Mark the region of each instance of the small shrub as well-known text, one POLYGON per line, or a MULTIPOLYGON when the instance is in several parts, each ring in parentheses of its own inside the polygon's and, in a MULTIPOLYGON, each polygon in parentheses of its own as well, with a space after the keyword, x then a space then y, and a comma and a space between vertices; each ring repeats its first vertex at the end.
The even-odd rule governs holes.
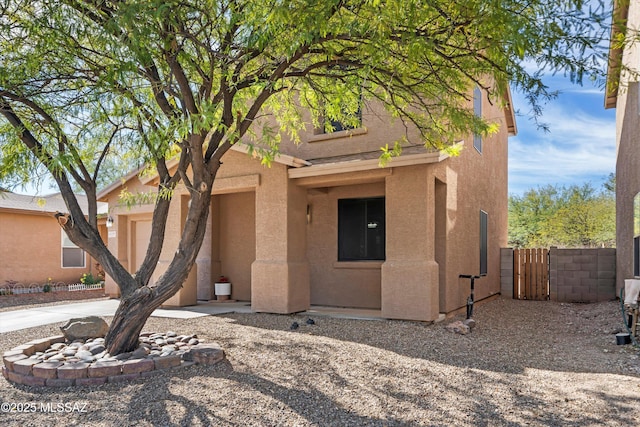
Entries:
POLYGON ((100 279, 98 277, 94 277, 92 273, 84 273, 80 279, 80 282, 85 285, 91 285, 100 283, 100 279))
POLYGON ((48 277, 46 284, 45 283, 42 289, 42 292, 47 293, 51 292, 52 291, 52 287, 53 281, 51 277, 48 277))

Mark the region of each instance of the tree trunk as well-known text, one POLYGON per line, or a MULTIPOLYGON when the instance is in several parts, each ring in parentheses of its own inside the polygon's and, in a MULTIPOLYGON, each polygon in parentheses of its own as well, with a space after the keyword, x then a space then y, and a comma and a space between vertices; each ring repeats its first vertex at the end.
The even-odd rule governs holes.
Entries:
POLYGON ((106 348, 109 354, 113 356, 119 354, 133 351, 139 346, 139 335, 147 320, 155 309, 159 307, 166 298, 162 298, 156 294, 148 287, 144 287, 137 290, 132 294, 127 297, 122 297, 120 303, 112 321, 105 339, 106 348))
MULTIPOLYGON (((139 335, 147 320, 154 310, 180 290, 194 264, 205 234, 211 197, 210 191, 217 169, 204 181, 198 180, 202 185, 204 193, 193 193, 178 249, 167 269, 150 289, 146 284, 153 271, 150 265, 156 266, 162 245, 163 238, 154 233, 149 247, 156 246, 155 257, 149 254, 154 251, 149 249, 141 267, 135 277, 140 287, 129 293, 122 292, 122 298, 111 324, 105 340, 105 346, 111 356, 135 350, 139 344, 139 335), (158 243, 152 240, 159 239, 158 243)), ((120 279, 125 283, 129 276, 114 278, 122 290, 120 279)), ((168 206, 159 220, 166 224, 168 206)), ((154 224, 156 220, 155 214, 160 209, 156 206, 154 214, 154 224)), ((164 236, 164 224, 161 231, 164 236)))

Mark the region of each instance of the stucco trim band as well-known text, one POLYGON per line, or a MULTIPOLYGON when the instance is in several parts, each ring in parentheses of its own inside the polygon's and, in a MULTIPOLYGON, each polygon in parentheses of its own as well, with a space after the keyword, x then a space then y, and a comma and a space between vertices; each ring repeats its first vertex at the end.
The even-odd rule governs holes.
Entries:
MULTIPOLYGON (((381 168, 379 159, 371 159, 365 160, 359 159, 335 163, 321 164, 294 169, 289 169, 288 174, 291 179, 301 178, 351 172, 380 169, 381 168)), ((443 151, 433 152, 406 155, 402 155, 389 161, 386 167, 390 168, 423 164, 438 163, 450 157, 451 156, 443 151)))
POLYGON ((216 178, 213 185, 212 194, 218 194, 233 193, 245 191, 254 191, 260 184, 260 174, 252 174, 250 175, 237 176, 221 178, 216 178))

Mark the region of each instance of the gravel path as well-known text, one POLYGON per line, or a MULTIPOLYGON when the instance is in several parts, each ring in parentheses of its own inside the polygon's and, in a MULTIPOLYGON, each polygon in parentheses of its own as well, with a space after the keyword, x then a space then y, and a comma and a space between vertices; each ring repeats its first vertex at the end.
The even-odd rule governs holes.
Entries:
MULTIPOLYGON (((0 426, 90 425, 95 426, 374 426, 640 426, 640 352, 629 345, 617 347, 614 335, 622 328, 618 302, 582 305, 497 299, 475 307, 476 328, 469 336, 454 335, 443 327, 453 319, 434 325, 397 321, 368 321, 315 317, 316 325, 305 326, 306 317, 260 314, 239 314, 185 320, 150 318, 144 330, 195 333, 202 339, 222 344, 229 360, 215 366, 180 368, 128 384, 109 384, 93 388, 46 390, 12 385, 0 377, 0 401, 27 404, 35 413, 0 413, 0 426), (302 325, 295 332, 288 329, 294 320, 302 325), (47 407, 68 412, 46 413, 47 407)), ((0 334, 0 352, 32 339, 57 334, 57 325, 0 334)))

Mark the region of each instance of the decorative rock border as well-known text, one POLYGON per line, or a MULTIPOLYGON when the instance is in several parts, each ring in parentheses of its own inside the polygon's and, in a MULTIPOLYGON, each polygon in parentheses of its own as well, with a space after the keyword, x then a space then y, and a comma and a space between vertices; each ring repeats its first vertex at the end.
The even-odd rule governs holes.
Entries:
POLYGON ((159 354, 150 350, 149 341, 150 333, 143 333, 141 337, 141 346, 134 352, 112 357, 96 359, 87 358, 83 360, 75 357, 70 360, 46 360, 43 355, 58 351, 65 347, 70 348, 69 344, 62 335, 31 341, 5 352, 3 358, 2 374, 8 381, 18 384, 34 386, 62 387, 99 385, 109 383, 119 383, 153 375, 156 371, 197 364, 206 365, 213 365, 225 359, 225 354, 218 344, 212 343, 203 344, 196 339, 175 350, 165 350, 159 354))

